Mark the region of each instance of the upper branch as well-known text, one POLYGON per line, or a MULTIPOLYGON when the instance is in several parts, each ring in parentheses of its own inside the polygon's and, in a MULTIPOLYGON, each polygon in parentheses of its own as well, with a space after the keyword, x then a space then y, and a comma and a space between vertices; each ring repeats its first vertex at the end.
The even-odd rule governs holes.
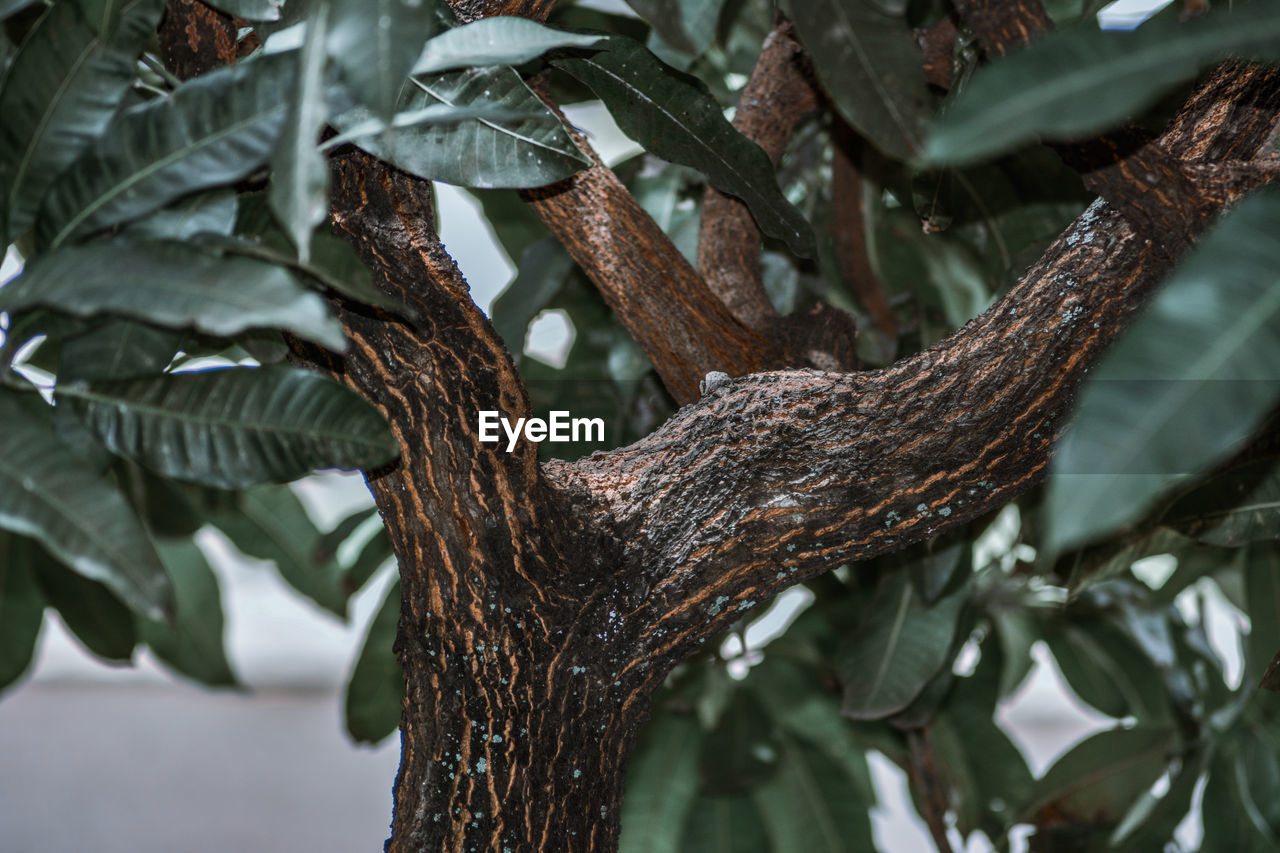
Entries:
MULTIPOLYGON (((745 377, 682 410, 653 435, 627 448, 547 468, 553 482, 589 493, 600 515, 612 521, 648 594, 633 614, 650 658, 689 649, 697 640, 725 627, 734 614, 794 583, 849 561, 900 548, 999 507, 1041 479, 1075 390, 1090 364, 1119 333, 1171 265, 1166 255, 1134 229, 1117 209, 1100 199, 1074 223, 999 304, 929 350, 881 371, 845 375, 792 371, 745 377)), ((1255 157, 1280 116, 1280 71, 1225 66, 1194 96, 1160 142, 1180 158, 1255 157)))

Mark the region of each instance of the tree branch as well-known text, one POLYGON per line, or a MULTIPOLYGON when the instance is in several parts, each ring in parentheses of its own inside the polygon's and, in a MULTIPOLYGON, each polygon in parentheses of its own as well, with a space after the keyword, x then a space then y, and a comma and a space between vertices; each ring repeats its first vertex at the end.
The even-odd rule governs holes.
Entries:
MULTIPOLYGON (((996 306, 929 350, 881 371, 844 375, 791 371, 745 377, 682 410, 651 436, 627 448, 547 468, 554 483, 581 491, 626 543, 626 555, 648 592, 643 605, 628 617, 645 626, 641 659, 675 659, 781 589, 846 562, 896 550, 1000 507, 1043 478, 1054 440, 1085 370, 1121 331, 1171 265, 1166 255, 1132 228, 1114 207, 1099 199, 1074 223, 996 306)), ((1280 72, 1258 68, 1221 68, 1194 96, 1160 142, 1178 157, 1257 156, 1280 115, 1280 72)))
MULTIPOLYGON (((739 320, 752 329, 765 330, 779 318, 764 288, 760 269, 761 233, 745 203, 710 186, 706 190, 699 237, 698 268, 710 288, 739 320)), ((819 96, 813 72, 788 20, 780 19, 767 37, 751 76, 740 96, 732 126, 746 137, 762 147, 776 166, 797 122, 819 107, 819 96)))

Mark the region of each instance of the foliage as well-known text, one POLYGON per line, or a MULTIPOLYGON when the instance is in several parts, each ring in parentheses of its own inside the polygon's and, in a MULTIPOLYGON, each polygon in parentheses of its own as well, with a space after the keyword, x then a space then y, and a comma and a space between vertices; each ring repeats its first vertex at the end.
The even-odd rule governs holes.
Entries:
MULTIPOLYGON (((1226 54, 1275 60, 1280 36, 1265 3, 1238 3, 1186 22, 1166 13, 1129 35, 1098 32, 1086 3, 1050 3, 1062 33, 973 72, 973 52, 957 51, 953 93, 926 85, 912 29, 936 22, 944 3, 843 0, 787 3, 834 110, 802 126, 779 169, 724 119, 774 18, 767 0, 632 0, 639 19, 561 4, 547 26, 502 18, 459 27, 440 4, 327 0, 213 2, 250 21, 241 62, 183 83, 162 70, 150 40, 162 3, 1 2, 0 228, 26 267, 1 289, 0 424, 0 686, 12 684, 28 666, 46 606, 103 660, 128 660, 142 643, 179 674, 213 686, 231 685, 217 581, 191 537, 212 526, 247 554, 272 561, 286 582, 335 616, 391 555, 385 530, 352 549, 340 545, 367 532, 368 510, 321 532, 284 483, 318 467, 371 468, 395 458, 395 443, 374 409, 335 383, 283 364, 286 336, 343 351, 332 299, 403 310, 375 289, 349 248, 326 231, 328 150, 351 142, 411 173, 473 188, 519 274, 492 312, 539 409, 606 417, 609 447, 646 435, 673 407, 649 365, 579 269, 510 191, 559 181, 587 165, 569 130, 527 83, 535 72, 552 93, 600 98, 647 152, 615 170, 676 245, 691 253, 706 184, 742 197, 765 234, 764 283, 782 312, 801 312, 822 299, 860 313, 834 245, 831 170, 834 122, 847 122, 863 137, 861 199, 873 271, 893 307, 901 334, 886 347, 863 347, 869 366, 926 347, 991 304, 1089 200, 1037 135, 1074 139, 1159 108, 1156 100, 1226 54), (565 310, 576 332, 562 367, 525 354, 525 333, 543 310, 565 310)), ((1250 198, 1205 238, 1087 385, 1057 465, 1065 473, 1002 512, 905 551, 843 569, 806 585, 812 603, 761 650, 727 643, 677 669, 660 695, 630 765, 623 850, 872 850, 870 752, 906 769, 923 814, 939 796, 955 830, 1006 848, 1015 825, 1036 825, 1035 850, 1167 849, 1202 780, 1205 849, 1272 849, 1280 836, 1280 700, 1253 688, 1280 644, 1278 471, 1272 457, 1232 457, 1275 407, 1279 194, 1250 198), (1079 698, 1116 724, 1079 744, 1036 781, 994 714, 1024 681, 1042 642, 1079 698), (1216 584, 1250 620, 1242 680, 1232 686, 1206 634, 1204 597, 1216 584), (1160 579, 1143 570, 1157 554, 1172 570, 1160 579)), ((352 674, 345 711, 352 736, 374 743, 395 730, 403 688, 391 650, 400 598, 393 585, 373 622, 352 674)), ((572 457, 596 447, 543 447, 572 457)))

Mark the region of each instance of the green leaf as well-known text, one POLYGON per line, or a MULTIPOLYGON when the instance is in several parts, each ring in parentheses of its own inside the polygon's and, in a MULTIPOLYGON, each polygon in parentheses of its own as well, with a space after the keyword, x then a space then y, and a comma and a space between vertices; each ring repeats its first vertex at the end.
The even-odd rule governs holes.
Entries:
POLYGON ((1245 646, 1246 655, 1244 680, 1246 684, 1255 683, 1267 667, 1272 658, 1280 649, 1280 546, 1274 543, 1259 543, 1247 547, 1244 568, 1246 599, 1251 626, 1245 646))
POLYGON ((1177 500, 1163 515, 1162 522, 1204 543, 1224 547, 1238 547, 1255 541, 1280 539, 1280 468, 1273 460, 1243 465, 1215 477, 1177 500))
POLYGON ((399 662, 393 650, 401 609, 400 583, 398 578, 390 587, 371 623, 347 684, 345 700, 345 722, 347 730, 357 743, 376 744, 395 732, 400 725, 405 691, 405 679, 399 662))
POLYGON ((475 66, 500 65, 517 65, 531 60, 552 49, 566 47, 590 47, 602 40, 603 36, 571 33, 554 29, 523 18, 504 16, 495 16, 454 28, 433 37, 427 41, 411 72, 415 76, 475 66))
POLYGON ((769 853, 772 849, 758 810, 752 798, 746 795, 719 796, 702 793, 692 805, 679 848, 680 853, 769 853))
POLYGON ((297 249, 299 258, 304 264, 309 260, 312 232, 328 215, 328 163, 317 147, 317 139, 325 124, 328 114, 325 92, 325 58, 324 43, 330 8, 328 2, 318 2, 314 7, 306 24, 306 39, 299 53, 299 68, 287 123, 272 158, 272 175, 269 198, 272 207, 297 249))
POLYGON ((392 549, 388 532, 383 525, 365 545, 356 559, 344 574, 343 587, 350 595, 360 590, 379 569, 395 556, 392 549))
MULTIPOLYGON (((358 144, 368 152, 419 177, 470 187, 491 188, 521 188, 539 186, 558 181, 580 170, 589 160, 577 148, 554 113, 527 87, 516 72, 509 67, 494 66, 413 78, 403 93, 398 108, 403 112, 443 107, 438 122, 408 127, 362 140, 358 144), (508 111, 514 117, 466 117, 467 111, 483 107, 508 111), (459 112, 464 118, 449 121, 451 112, 459 112)), ((334 118, 335 123, 344 133, 363 119, 358 110, 334 118)))
POLYGON ((725 2, 721 0, 627 0, 628 4, 653 27, 647 46, 663 61, 683 70, 704 53, 715 39, 717 27, 725 2))
MULTIPOLYGON (((1057 446, 1047 493, 1047 550, 1054 554, 1130 523, 1147 511, 1163 489, 1185 474, 1201 471, 1229 455, 1253 430, 1276 402, 1280 365, 1280 291, 1275 274, 1280 267, 1280 245, 1273 238, 1280 230, 1280 192, 1268 189, 1245 200, 1207 235, 1089 376, 1080 394, 1072 425, 1057 446)), ((1078 282, 1065 281, 1066 306, 1078 282)))
POLYGON ((24 538, 0 531, 0 692, 8 687, 26 671, 32 660, 43 617, 44 599, 34 581, 29 555, 34 544, 24 538))
POLYGON ((113 453, 134 460, 166 476, 229 490, 269 482, 286 482, 318 468, 361 469, 394 460, 399 448, 379 412, 352 391, 317 373, 282 365, 258 368, 224 368, 171 374, 160 378, 90 384, 58 384, 57 402, 71 406, 92 433, 113 453))
POLYGON ((629 763, 626 787, 627 794, 622 803, 620 853, 680 853, 681 834, 699 788, 699 762, 703 733, 696 719, 679 714, 659 712, 654 714, 642 729, 629 763))
POLYGON ((229 15, 249 21, 278 21, 281 17, 281 10, 288 0, 211 0, 208 5, 212 6, 229 15))
POLYGON ((1249 788, 1241 764, 1238 743, 1230 743, 1216 752, 1210 764, 1208 780, 1204 788, 1201 809, 1205 838, 1215 846, 1211 849, 1239 853, 1270 853, 1280 845, 1280 837, 1267 822, 1258 802, 1259 797, 1274 797, 1274 791, 1254 792, 1249 788))
POLYGON ((57 177, 107 125, 134 80, 136 56, 158 24, 164 0, 127 0, 119 6, 120 24, 103 40, 81 18, 74 2, 57 3, 40 21, 22 45, 0 91, 0 115, 6 117, 0 127, 0 187, 6 187, 0 209, 0 236, 5 244, 30 227, 44 194, 57 177))
POLYGON ((1265 61, 1280 58, 1280 19, 1269 2, 1233 3, 1182 22, 1177 15, 1160 15, 1132 32, 1101 31, 1091 22, 1056 32, 979 70, 954 104, 935 125, 921 155, 927 163, 967 163, 1031 141, 1040 135, 1056 139, 1078 138, 1107 129, 1155 102, 1163 93, 1228 55, 1265 61))
POLYGON ((159 375, 171 362, 182 343, 184 333, 123 319, 108 319, 81 333, 70 336, 63 341, 59 358, 58 381, 125 379, 159 375))
POLYGON ((882 581, 861 625, 842 645, 837 663, 844 688, 842 712, 855 719, 870 720, 883 718, 905 708, 947 663, 962 607, 967 598, 967 591, 963 589, 941 600, 931 607, 924 605, 915 593, 906 572, 892 573, 882 581))
POLYGON ((0 528, 33 537, 84 577, 102 581, 137 611, 160 618, 171 609, 172 591, 162 565, 138 519, 119 492, 91 470, 54 437, 47 414, 35 412, 15 392, 0 390, 0 456, 0 528))
POLYGON ((37 218, 36 231, 39 243, 53 248, 69 239, 142 216, 189 192, 238 181, 263 164, 272 152, 285 123, 296 71, 296 58, 288 53, 268 54, 184 82, 171 96, 143 103, 117 116, 107 127, 95 145, 78 158, 51 187, 37 218))
POLYGON ((89 652, 107 663, 116 664, 131 664, 137 640, 134 613, 104 585, 75 573, 50 556, 44 548, 32 543, 31 560, 35 579, 47 603, 57 611, 63 623, 89 652))
POLYGON ((342 582, 342 568, 334 561, 318 561, 314 559, 322 536, 293 492, 286 486, 270 486, 253 489, 242 494, 236 506, 220 508, 210 520, 244 553, 253 557, 272 561, 282 578, 293 588, 325 609, 345 619, 347 594, 342 582))
POLYGON ((1066 681, 1079 698, 1102 713, 1117 718, 1133 715, 1142 722, 1163 721, 1169 719, 1163 688, 1152 661, 1122 632, 1113 625, 1100 619, 1077 623, 1065 623, 1047 631, 1045 639, 1066 681))
POLYGON ((423 0, 332 0, 333 16, 326 43, 328 52, 340 69, 353 95, 377 116, 387 119, 393 114, 403 85, 427 39, 433 35, 437 28, 434 4, 423 0))
POLYGON ((159 658, 178 672, 207 686, 231 686, 237 684, 223 646, 223 611, 217 579, 201 551, 190 539, 156 543, 174 586, 176 605, 175 614, 170 623, 139 619, 139 635, 159 658))
POLYGON ((235 227, 238 206, 236 193, 227 187, 188 195, 140 220, 130 223, 123 232, 133 237, 176 240, 187 240, 197 235, 206 234, 230 235, 235 227))
POLYGON ((1207 755, 1201 752, 1183 756, 1167 790, 1158 798, 1150 790, 1143 795, 1116 828, 1109 841, 1111 849, 1138 850, 1166 850, 1178 826, 1190 810, 1195 789, 1205 770, 1207 755))
POLYGON ((773 736, 772 722, 757 699, 748 691, 738 690, 704 743, 701 767, 704 791, 713 794, 729 794, 741 792, 760 783, 776 771, 779 757, 779 747, 773 736))
POLYGON ((762 816, 775 850, 800 851, 812 853, 872 853, 875 849, 870 827, 868 804, 860 800, 852 783, 841 767, 817 748, 798 740, 785 738, 785 751, 777 773, 767 782, 752 789, 756 804, 762 816))
POLYGON ((41 0, 0 0, 0 21, 7 19, 23 9, 41 0))
POLYGON ((191 327, 213 335, 229 336, 251 328, 282 328, 335 351, 345 350, 346 342, 342 329, 321 298, 300 286, 286 269, 250 258, 227 256, 179 240, 148 241, 117 237, 67 247, 40 257, 27 266, 22 274, 0 290, 0 310, 14 312, 42 306, 84 317, 99 313, 123 314, 155 324, 177 328, 191 327))
POLYGON ((535 242, 526 249, 520 260, 516 278, 494 301, 491 311, 494 326, 518 365, 522 359, 528 328, 536 317, 562 289, 569 274, 574 268, 574 262, 558 240, 548 237, 535 242))
POLYGON ((1137 727, 1129 729, 1115 728, 1098 733, 1081 742, 1057 760, 1034 786, 1029 814, 1050 814, 1055 821, 1076 823, 1092 827, 1111 827, 1118 823, 1133 802, 1148 790, 1164 772, 1173 747, 1173 738, 1168 730, 1137 727))
POLYGON ((1041 637, 1036 619, 1024 609, 1001 609, 991 615, 997 639, 1000 645, 1003 668, 1000 676, 998 696, 1002 698, 1008 697, 1020 687, 1030 673, 1035 662, 1031 655, 1031 648, 1041 637))
POLYGON ((912 157, 919 149, 933 112, 923 70, 920 51, 912 41, 911 32, 902 16, 889 15, 872 0, 790 0, 789 7, 802 43, 814 60, 814 68, 843 117, 883 152, 901 161, 912 157))
POLYGON ((763 149, 740 134, 724 116, 721 108, 701 81, 666 66, 641 45, 616 35, 598 45, 599 49, 587 55, 560 54, 552 62, 590 87, 604 102, 622 130, 658 157, 700 170, 715 187, 745 202, 763 233, 786 242, 794 253, 810 258, 815 250, 814 235, 802 213, 785 198, 778 186, 771 161, 763 149))

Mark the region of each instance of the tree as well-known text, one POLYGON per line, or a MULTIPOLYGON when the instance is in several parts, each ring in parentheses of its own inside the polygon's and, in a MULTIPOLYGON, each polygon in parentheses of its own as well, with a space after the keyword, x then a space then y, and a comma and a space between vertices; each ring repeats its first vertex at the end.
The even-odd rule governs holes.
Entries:
POLYGON ((27 264, 0 292, 5 328, 0 445, 0 684, 24 670, 46 605, 55 607, 94 652, 120 659, 142 641, 185 677, 228 684, 216 583, 190 536, 211 523, 247 552, 272 559, 296 589, 336 613, 390 553, 401 578, 374 623, 348 693, 349 726, 371 740, 400 727, 403 750, 389 850, 598 850, 625 849, 871 850, 867 750, 901 764, 939 848, 979 830, 1003 847, 1014 824, 1035 825, 1037 849, 1154 849, 1168 843, 1202 779, 1206 845, 1269 850, 1280 834, 1277 702, 1253 688, 1280 642, 1274 429, 1279 195, 1261 188, 1276 175, 1280 79, 1280 34, 1268 3, 1168 10, 1129 35, 1097 31, 1092 2, 789 2, 631 1, 639 19, 546 0, 451 0, 451 8, 405 0, 5 1, 0 143, 4 230, 27 264), (1075 747, 1036 782, 991 713, 1028 673, 1030 645, 1043 639, 1081 699, 1123 722, 1075 747), (521 272, 487 319, 437 237, 429 178, 483 189, 486 215, 521 272), (321 534, 280 484, 318 467, 363 468, 384 524, 354 561, 335 556, 368 513, 321 534), (479 412, 523 418, 558 409, 606 417, 615 449, 572 458, 584 448, 480 442, 479 412), (1200 620, 1173 600, 1211 575, 1251 619, 1242 687, 1230 688, 1200 620), (815 601, 738 681, 723 650, 777 593, 803 583, 815 601), (556 106, 592 93, 649 153, 610 170, 556 106), (562 370, 522 354, 528 323, 548 306, 566 309, 580 333, 562 370), (1173 554, 1173 576, 1152 580, 1141 559, 1173 554), (207 355, 241 366, 184 372, 207 355))

